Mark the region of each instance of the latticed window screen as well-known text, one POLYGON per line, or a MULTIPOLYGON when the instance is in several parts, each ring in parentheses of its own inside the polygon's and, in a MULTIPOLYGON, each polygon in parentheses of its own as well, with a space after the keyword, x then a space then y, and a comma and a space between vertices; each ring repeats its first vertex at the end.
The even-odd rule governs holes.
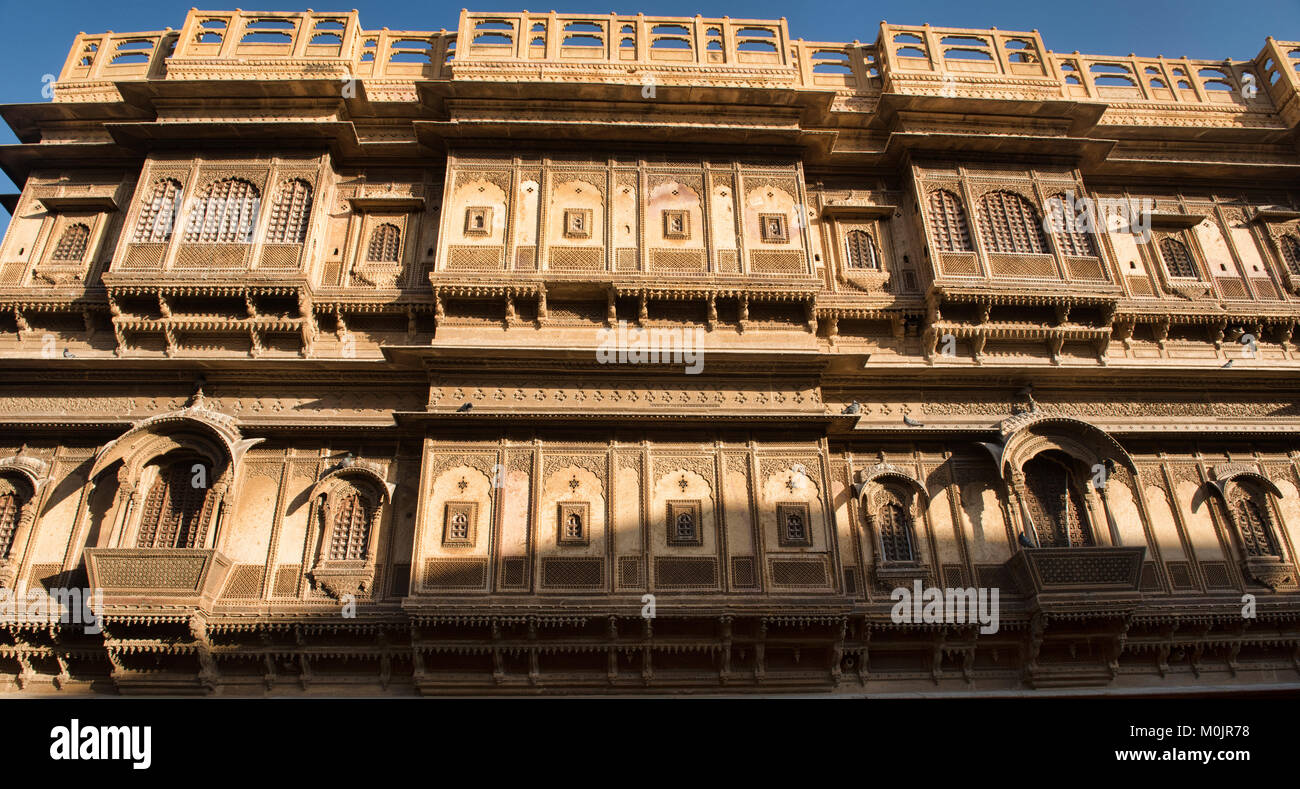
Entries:
POLYGON ((1197 278, 1196 270, 1190 254, 1185 244, 1173 238, 1165 238, 1159 243, 1160 253, 1170 277, 1181 278, 1197 278))
POLYGON ((17 492, 12 490, 0 492, 0 559, 7 558, 10 551, 20 516, 22 502, 17 492))
POLYGON ((861 230, 853 230, 846 234, 845 240, 848 268, 855 269, 880 269, 879 259, 876 247, 870 234, 861 230))
POLYGON ((237 243, 246 244, 252 242, 260 199, 256 186, 246 180, 235 178, 227 178, 208 185, 190 214, 185 234, 185 241, 191 243, 237 243))
POLYGON ((75 223, 65 227, 58 241, 51 259, 58 261, 80 261, 84 258, 88 245, 90 232, 87 224, 75 223))
POLYGON ((572 512, 567 515, 564 526, 564 533, 565 539, 582 539, 584 534, 583 529, 582 516, 578 513, 572 512))
POLYGON ((1279 555, 1268 513, 1268 506, 1263 493, 1253 486, 1235 484, 1229 498, 1230 509, 1242 538, 1243 547, 1247 556, 1275 556, 1279 555))
POLYGON ((1293 235, 1285 235, 1280 240, 1280 245, 1284 259, 1289 271, 1294 276, 1300 277, 1300 237, 1293 235))
POLYGON ((786 514, 785 523, 786 539, 790 542, 799 542, 807 539, 806 525, 802 513, 795 511, 788 511, 786 514))
POLYGON ((275 244, 300 244, 305 241, 312 202, 312 189, 309 183, 302 179, 290 179, 281 186, 277 194, 272 208, 266 243, 275 244))
POLYGON ((155 183, 146 203, 142 206, 132 239, 132 243, 166 243, 171 239, 176 219, 182 184, 172 179, 162 179, 155 183))
POLYGON ((1063 256, 1094 257, 1098 256, 1092 233, 1088 231, 1082 220, 1070 207, 1074 205, 1074 201, 1059 193, 1050 202, 1053 207, 1053 216, 1056 239, 1063 256))
POLYGON ((966 217, 960 198, 952 192, 945 190, 930 191, 929 199, 930 219, 933 232, 935 245, 940 252, 966 252, 973 251, 969 235, 966 217))
POLYGON ((913 526, 911 514, 905 498, 891 488, 885 491, 883 500, 878 509, 877 525, 879 530, 883 557, 886 561, 915 561, 913 547, 913 526))
POLYGON ((196 478, 192 471, 195 460, 176 461, 161 469, 146 498, 136 547, 147 548, 189 548, 200 547, 202 526, 208 515, 209 487, 195 485, 196 478))
POLYGON ((374 509, 368 500, 358 491, 351 489, 338 496, 334 506, 334 520, 328 556, 332 560, 348 560, 365 559, 368 544, 371 520, 374 509))
POLYGON ((691 512, 687 511, 679 513, 676 519, 676 539, 680 541, 687 541, 695 539, 695 523, 694 518, 691 512))
POLYGON ((456 540, 469 540, 469 518, 467 513, 463 512, 457 512, 452 515, 449 534, 451 539, 456 540))
POLYGON ((1027 504, 1040 547, 1058 547, 1091 546, 1094 542, 1083 497, 1073 480, 1068 466, 1043 454, 1033 458, 1024 465, 1027 504))
POLYGON ((1006 191, 995 191, 985 194, 979 201, 977 213, 981 230, 981 237, 988 252, 996 253, 1045 254, 1049 250, 1036 212, 1028 200, 1019 194, 1006 191))
POLYGON ((375 262, 397 262, 400 244, 400 231, 396 225, 386 223, 373 228, 368 247, 367 260, 375 262))

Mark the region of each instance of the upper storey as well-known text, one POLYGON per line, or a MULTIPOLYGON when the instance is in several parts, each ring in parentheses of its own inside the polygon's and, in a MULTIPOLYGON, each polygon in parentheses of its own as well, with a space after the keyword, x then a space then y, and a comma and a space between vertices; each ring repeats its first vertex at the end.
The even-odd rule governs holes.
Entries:
POLYGON ((525 326, 670 321, 749 329, 775 325, 804 345, 919 358, 950 335, 979 359, 986 344, 1048 343, 1054 358, 1069 358, 1073 342, 1098 362, 1146 341, 1163 353, 1182 338, 1219 348, 1235 330, 1290 348, 1300 292, 1300 43, 1270 40, 1253 60, 1221 61, 1051 53, 1037 33, 881 25, 872 42, 830 43, 792 39, 785 20, 463 12, 455 31, 365 30, 356 13, 190 11, 181 30, 78 36, 47 102, 0 106, 20 144, 0 146, 0 164, 25 190, 7 202, 14 218, 0 247, 0 334, 37 335, 43 316, 80 313, 90 335, 112 325, 116 351, 201 348, 215 331, 247 333, 252 351, 280 346, 302 354, 370 325, 376 344, 415 343, 458 324, 525 326), (1140 214, 1141 235, 1100 222, 1066 231, 1056 215, 1066 206, 1086 219, 1100 205, 1140 214))
POLYGON ((227 12, 191 10, 180 31, 78 35, 54 89, 54 102, 117 102, 123 82, 361 78, 371 101, 415 101, 419 82, 574 82, 634 86, 648 93, 660 87, 785 89, 834 93, 838 109, 870 109, 880 94, 1096 102, 1111 105, 1102 123, 1126 124, 1156 113, 1206 111, 1226 125, 1254 115, 1270 116, 1284 128, 1295 126, 1300 116, 1300 42, 1269 39, 1256 57, 1245 61, 1055 53, 1046 49, 1038 33, 881 24, 873 43, 810 42, 791 37, 785 20, 538 13, 462 13, 456 31, 363 30, 356 11, 340 13, 227 12))

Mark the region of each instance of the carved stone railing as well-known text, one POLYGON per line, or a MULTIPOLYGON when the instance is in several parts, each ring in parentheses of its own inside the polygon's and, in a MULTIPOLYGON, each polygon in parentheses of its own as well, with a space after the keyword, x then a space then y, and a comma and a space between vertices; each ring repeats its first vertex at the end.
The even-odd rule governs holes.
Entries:
POLYGON ((221 590, 232 562, 214 549, 136 549, 88 548, 85 553, 90 588, 102 591, 102 602, 105 607, 126 606, 155 602, 167 605, 197 606, 208 609, 221 590))
POLYGON ((882 92, 949 97, 1092 101, 1170 112, 1184 109, 1283 115, 1292 126, 1300 114, 1299 43, 1269 40, 1256 58, 1242 61, 1059 54, 1046 49, 1039 33, 881 24, 875 42, 830 43, 792 39, 785 20, 590 14, 462 12, 456 31, 364 31, 356 12, 262 12, 190 10, 181 31, 78 35, 55 88, 54 101, 116 100, 115 82, 137 80, 199 80, 236 75, 262 80, 305 79, 372 80, 366 93, 379 100, 416 100, 410 81, 496 79, 634 84, 787 87, 874 96, 882 92))

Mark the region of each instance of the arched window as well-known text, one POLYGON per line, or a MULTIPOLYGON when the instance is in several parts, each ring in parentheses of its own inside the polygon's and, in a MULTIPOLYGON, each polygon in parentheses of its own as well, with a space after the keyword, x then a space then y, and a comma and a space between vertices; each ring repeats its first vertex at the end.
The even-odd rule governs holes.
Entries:
POLYGON ((1166 238, 1160 241, 1159 248, 1168 275, 1172 278, 1197 278, 1196 270, 1190 254, 1186 246, 1182 242, 1172 238, 1166 238))
POLYGON ((396 225, 386 223, 375 227, 372 232, 368 246, 367 260, 374 262, 398 262, 400 242, 400 231, 396 225))
POLYGON ((1070 547, 1095 545, 1083 495, 1075 480, 1067 457, 1055 452, 1044 452, 1025 463, 1023 468, 1026 490, 1027 507, 1040 547, 1070 547))
POLYGON ((171 239, 177 213, 177 207, 182 185, 174 179, 162 179, 155 183, 145 203, 142 205, 132 239, 132 243, 166 243, 171 239))
POLYGON ((1279 243, 1285 263, 1288 269, 1293 276, 1300 277, 1300 238, 1295 235, 1286 235, 1279 238, 1279 243))
POLYGON ((0 560, 7 558, 12 547, 13 540, 20 520, 22 507, 25 502, 21 493, 8 479, 0 478, 0 560))
POLYGON ((66 226, 57 244, 51 259, 57 261, 82 261, 86 253, 90 234, 89 227, 82 223, 76 223, 66 226))
POLYGON ((564 526, 564 535, 565 539, 576 540, 582 539, 584 535, 582 517, 580 513, 575 512, 571 512, 566 515, 564 526))
POLYGON ((459 511, 452 514, 450 523, 449 536, 450 540, 463 541, 468 541, 470 534, 469 514, 467 512, 459 511))
POLYGON ((138 534, 137 548, 201 548, 203 527, 209 515, 210 488, 207 484, 207 465, 196 458, 185 458, 161 466, 145 500, 138 534), (198 475, 194 470, 195 465, 202 465, 206 472, 198 475))
POLYGON ((371 523, 375 508, 370 500, 355 488, 349 488, 338 495, 334 503, 333 524, 328 552, 328 560, 358 560, 367 558, 371 523))
POLYGON ((273 244, 300 244, 305 241, 312 202, 312 187, 306 180, 294 178, 284 182, 277 194, 272 209, 266 243, 273 244))
POLYGON ((1031 203, 1021 195, 1007 191, 994 191, 986 194, 979 200, 977 213, 982 240, 988 253, 1046 254, 1048 249, 1045 237, 1036 212, 1031 203))
POLYGON ((787 540, 794 542, 797 541, 802 541, 806 539, 806 525, 804 521, 802 513, 794 511, 786 512, 786 520, 785 527, 787 540))
POLYGON ((234 243, 247 244, 252 242, 260 200, 260 194, 256 186, 245 180, 237 178, 228 178, 209 184, 204 190, 195 206, 190 212, 184 240, 188 243, 234 243))
POLYGON ((863 269, 880 270, 880 263, 877 248, 870 234, 862 230, 853 230, 847 233, 845 240, 847 267, 851 269, 863 269))
POLYGON ((1258 486, 1247 483, 1237 483, 1232 485, 1228 495, 1229 510, 1241 537, 1244 551, 1247 556, 1280 556, 1275 537, 1269 508, 1265 493, 1258 486))
POLYGON ((695 539, 695 525, 693 514, 688 511, 682 511, 677 515, 675 527, 677 540, 682 541, 689 541, 695 539))
POLYGON ((883 559, 889 562, 908 562, 917 560, 914 549, 913 522, 907 498, 891 487, 886 488, 877 511, 877 522, 883 559))
POLYGON ((935 247, 942 252, 968 252, 973 251, 968 230, 967 222, 963 206, 959 197, 950 191, 941 189, 929 192, 929 211, 935 247))
POLYGON ((1056 194, 1050 201, 1054 232, 1058 246, 1064 256, 1087 257, 1098 257, 1093 235, 1083 220, 1073 209, 1074 201, 1063 194, 1056 194))

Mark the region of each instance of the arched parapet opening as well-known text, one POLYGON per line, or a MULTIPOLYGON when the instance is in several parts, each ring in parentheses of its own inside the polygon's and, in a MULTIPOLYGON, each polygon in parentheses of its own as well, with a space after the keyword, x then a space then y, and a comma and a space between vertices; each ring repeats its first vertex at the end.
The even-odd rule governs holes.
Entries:
POLYGON ((49 464, 38 458, 22 455, 0 458, 0 587, 10 587, 15 582, 23 552, 33 528, 41 495, 49 477, 49 464))
POLYGON ((922 547, 920 524, 930 501, 926 486, 905 468, 882 462, 857 472, 855 476, 855 492, 859 500, 872 550, 876 583, 883 588, 910 585, 915 579, 927 584, 932 574, 922 547))
POLYGON ((395 485, 387 481, 382 468, 366 461, 352 460, 349 455, 345 461, 324 472, 312 488, 308 543, 314 553, 308 578, 332 597, 340 599, 345 595, 368 597, 374 592, 379 541, 383 517, 390 511, 395 485))
POLYGON ((1276 505, 1284 496, 1276 484, 1252 465, 1244 463, 1222 463, 1210 469, 1207 487, 1223 506, 1224 519, 1231 533, 1231 542, 1236 546, 1244 575, 1274 590, 1284 587, 1294 587, 1297 581, 1294 563, 1286 556, 1281 533, 1281 509, 1276 505))

